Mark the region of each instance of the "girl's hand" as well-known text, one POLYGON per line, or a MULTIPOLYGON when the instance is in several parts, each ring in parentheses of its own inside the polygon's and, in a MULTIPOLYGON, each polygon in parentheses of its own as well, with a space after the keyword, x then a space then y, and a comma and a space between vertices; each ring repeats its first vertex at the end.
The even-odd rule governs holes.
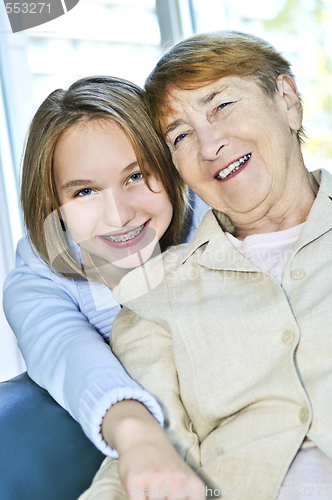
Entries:
POLYGON ((119 457, 118 469, 120 478, 130 499, 134 497, 143 498, 147 497, 154 499, 176 499, 181 500, 188 499, 205 500, 205 485, 201 480, 177 453, 171 443, 165 445, 157 440, 154 442, 144 443, 133 447, 119 457))
POLYGON ((205 484, 184 461, 179 455, 165 432, 144 406, 136 400, 125 400, 116 404, 106 413, 102 425, 102 433, 105 440, 118 451, 119 455, 118 469, 120 478, 127 493, 129 499, 139 498, 164 499, 173 499, 182 500, 186 499, 205 500, 205 484))

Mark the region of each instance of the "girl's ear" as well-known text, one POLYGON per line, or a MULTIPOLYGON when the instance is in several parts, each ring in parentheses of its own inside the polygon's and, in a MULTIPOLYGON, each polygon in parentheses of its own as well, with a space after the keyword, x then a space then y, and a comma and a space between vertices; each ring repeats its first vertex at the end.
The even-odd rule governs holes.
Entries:
POLYGON ((286 75, 279 75, 276 81, 279 94, 283 99, 285 103, 289 126, 291 130, 297 131, 301 128, 302 124, 303 112, 300 98, 298 92, 296 84, 293 78, 289 75, 285 74, 286 75))

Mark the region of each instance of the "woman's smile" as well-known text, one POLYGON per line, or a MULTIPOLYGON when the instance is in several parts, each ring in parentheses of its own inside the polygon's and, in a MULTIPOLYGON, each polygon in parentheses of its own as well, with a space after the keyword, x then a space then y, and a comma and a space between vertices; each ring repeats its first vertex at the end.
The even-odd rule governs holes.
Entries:
POLYGON ((220 170, 216 176, 214 177, 218 180, 224 180, 234 176, 238 171, 244 169, 245 167, 248 163, 251 157, 251 153, 248 153, 248 154, 241 157, 236 160, 226 167, 220 170))

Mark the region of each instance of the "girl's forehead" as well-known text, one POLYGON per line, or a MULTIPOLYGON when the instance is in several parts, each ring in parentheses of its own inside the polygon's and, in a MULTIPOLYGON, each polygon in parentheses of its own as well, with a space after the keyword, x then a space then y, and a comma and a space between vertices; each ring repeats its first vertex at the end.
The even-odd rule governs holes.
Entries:
POLYGON ((70 126, 65 130, 60 135, 56 145, 56 151, 60 147, 65 143, 67 144, 71 142, 82 136, 86 137, 90 135, 94 135, 95 133, 109 136, 123 134, 123 130, 114 120, 105 118, 101 118, 96 118, 79 120, 70 126))
POLYGON ((111 117, 89 116, 88 115, 81 118, 76 121, 66 129, 63 133, 64 134, 70 131, 79 129, 84 130, 88 129, 89 130, 107 131, 111 129, 115 130, 122 129, 118 123, 111 117))

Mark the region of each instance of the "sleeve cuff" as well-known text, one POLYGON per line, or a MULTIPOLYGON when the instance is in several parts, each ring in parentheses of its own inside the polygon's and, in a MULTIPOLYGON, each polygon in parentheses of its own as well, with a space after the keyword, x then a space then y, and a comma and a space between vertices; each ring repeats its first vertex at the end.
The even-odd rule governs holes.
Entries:
POLYGON ((114 389, 114 379, 113 377, 112 382, 105 380, 92 384, 86 392, 80 402, 79 414, 80 416, 80 422, 84 431, 89 438, 100 451, 106 455, 115 458, 119 457, 117 451, 108 445, 103 439, 101 432, 101 426, 103 418, 107 411, 113 404, 126 399, 134 399, 144 404, 149 411, 155 418, 162 427, 164 423, 164 417, 160 406, 155 398, 133 381, 131 385, 123 386, 123 381, 114 389), (109 386, 113 386, 110 392, 109 386))

